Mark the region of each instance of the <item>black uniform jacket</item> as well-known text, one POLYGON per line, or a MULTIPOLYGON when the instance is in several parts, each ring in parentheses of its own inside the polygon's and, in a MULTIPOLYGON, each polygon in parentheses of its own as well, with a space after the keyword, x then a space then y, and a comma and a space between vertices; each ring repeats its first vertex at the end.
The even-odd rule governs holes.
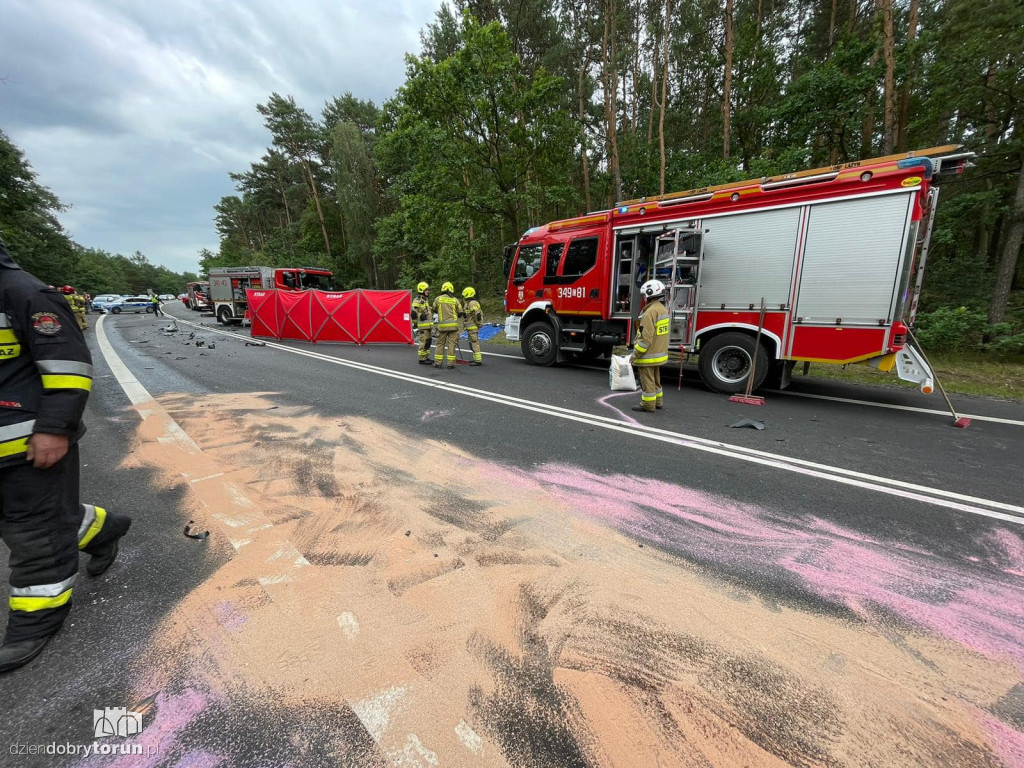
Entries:
POLYGON ((65 298, 19 267, 0 244, 0 467, 24 461, 29 437, 35 432, 65 435, 78 439, 84 432, 82 416, 92 384, 92 360, 83 335, 65 298))

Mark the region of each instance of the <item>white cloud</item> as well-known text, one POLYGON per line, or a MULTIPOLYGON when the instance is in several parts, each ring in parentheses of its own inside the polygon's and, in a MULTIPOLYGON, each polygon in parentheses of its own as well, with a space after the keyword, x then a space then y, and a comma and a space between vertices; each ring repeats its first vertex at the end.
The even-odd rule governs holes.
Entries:
POLYGON ((261 156, 270 139, 254 106, 274 91, 295 96, 298 103, 316 115, 326 101, 345 92, 382 104, 404 80, 404 54, 419 50, 419 31, 433 19, 441 0, 405 0, 381 5, 371 0, 291 0, 165 0, 157 3, 123 0, 75 0, 59 3, 0 0, 5 42, 0 57, 0 127, 24 152, 43 182, 72 208, 61 220, 81 244, 126 254, 140 249, 153 261, 178 270, 196 268, 196 250, 217 247, 212 206, 233 189, 227 172, 242 171, 261 156))

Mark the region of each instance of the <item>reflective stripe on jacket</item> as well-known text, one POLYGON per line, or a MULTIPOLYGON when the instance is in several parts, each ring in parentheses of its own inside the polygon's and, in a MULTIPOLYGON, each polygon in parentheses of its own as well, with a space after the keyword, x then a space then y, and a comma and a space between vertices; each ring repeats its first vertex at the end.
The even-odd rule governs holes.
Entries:
POLYGON ((638 331, 634 347, 634 363, 639 366, 648 365, 660 365, 668 361, 670 317, 667 309, 660 300, 655 300, 647 305, 640 317, 638 331))
POLYGON ((472 331, 477 330, 483 321, 482 314, 482 308, 479 302, 475 299, 469 299, 465 305, 466 323, 466 330, 472 331))
POLYGON ((23 461, 29 437, 35 432, 65 435, 76 438, 84 431, 82 416, 92 384, 93 371, 90 353, 67 300, 61 295, 18 267, 0 245, 0 465, 23 461))
POLYGON ((443 294, 434 299, 433 305, 433 311, 437 314, 438 318, 437 327, 439 331, 451 331, 458 330, 458 320, 464 313, 461 302, 453 296, 443 294))
POLYGON ((432 327, 432 310, 430 304, 427 299, 423 294, 419 294, 412 302, 412 318, 416 325, 417 329, 422 330, 432 327))

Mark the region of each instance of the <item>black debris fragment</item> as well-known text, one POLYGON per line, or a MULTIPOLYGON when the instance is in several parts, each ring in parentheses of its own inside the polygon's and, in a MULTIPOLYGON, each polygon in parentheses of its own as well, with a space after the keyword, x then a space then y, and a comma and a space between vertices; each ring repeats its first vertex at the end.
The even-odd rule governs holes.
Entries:
POLYGON ((203 347, 205 345, 205 341, 201 339, 195 341, 195 346, 199 347, 203 347))
POLYGON ((266 346, 265 345, 265 343, 261 342, 245 342, 245 346, 260 347, 266 346))
POLYGON ((742 419, 729 425, 732 428, 740 428, 747 427, 759 430, 765 430, 765 423, 751 419, 742 419))
POLYGON ((215 344, 214 342, 210 342, 207 346, 208 349, 215 349, 215 344))
POLYGON ((191 533, 191 527, 194 521, 190 520, 188 524, 184 528, 183 532, 185 536, 192 539, 201 540, 208 538, 209 534, 209 530, 198 533, 191 533))

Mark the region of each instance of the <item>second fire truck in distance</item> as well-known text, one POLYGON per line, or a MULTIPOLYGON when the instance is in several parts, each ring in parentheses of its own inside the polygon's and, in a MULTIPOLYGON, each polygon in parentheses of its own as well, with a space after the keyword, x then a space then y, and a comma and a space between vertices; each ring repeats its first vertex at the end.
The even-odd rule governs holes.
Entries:
POLYGON ((908 326, 913 327, 938 196, 937 175, 963 172, 973 155, 953 145, 928 150, 624 202, 613 209, 532 228, 505 252, 507 336, 518 341, 529 364, 545 365, 609 353, 614 345, 630 344, 641 305, 639 286, 655 277, 667 285, 671 348, 697 354, 700 379, 712 390, 729 393, 743 392, 752 369, 756 388, 772 370, 775 384, 786 387, 795 362, 862 363, 897 374, 931 393, 933 376, 924 359, 907 341, 908 326))
POLYGON ((196 311, 208 310, 210 308, 209 299, 209 283, 205 281, 190 282, 186 286, 186 297, 182 302, 190 309, 196 311))
POLYGON ((241 323, 248 308, 246 289, 272 289, 288 291, 316 290, 333 291, 333 274, 330 270, 315 268, 282 268, 263 266, 245 266, 241 267, 219 267, 209 269, 210 296, 216 318, 222 324, 241 323))

